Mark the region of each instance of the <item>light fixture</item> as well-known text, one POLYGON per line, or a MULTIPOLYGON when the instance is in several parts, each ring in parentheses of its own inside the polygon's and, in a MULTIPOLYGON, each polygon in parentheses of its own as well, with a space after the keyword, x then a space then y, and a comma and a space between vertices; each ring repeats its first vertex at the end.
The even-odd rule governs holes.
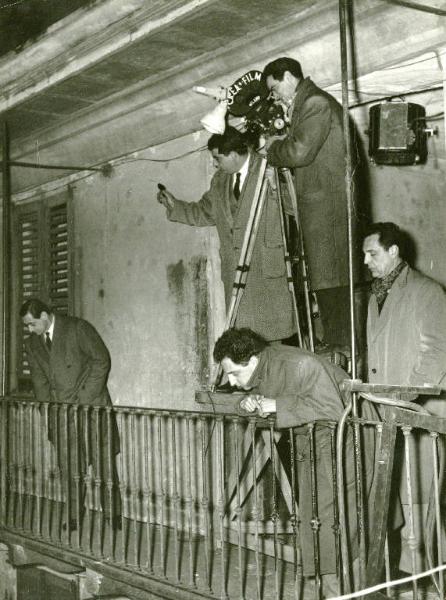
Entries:
POLYGON ((218 101, 217 106, 203 117, 200 122, 207 131, 213 134, 224 134, 226 123, 225 117, 228 110, 227 89, 222 87, 216 88, 208 88, 200 86, 194 86, 192 91, 212 97, 218 101))
POLYGON ((226 125, 226 121, 225 119, 228 107, 227 101, 222 101, 211 111, 204 116, 200 121, 200 122, 207 131, 213 134, 223 134, 225 130, 226 125))

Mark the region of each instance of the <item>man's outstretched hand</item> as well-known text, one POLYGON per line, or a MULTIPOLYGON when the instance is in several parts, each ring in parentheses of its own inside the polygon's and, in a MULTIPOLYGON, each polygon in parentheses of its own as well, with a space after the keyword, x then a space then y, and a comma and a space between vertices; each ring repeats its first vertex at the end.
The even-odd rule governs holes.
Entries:
POLYGON ((162 204, 166 209, 172 209, 174 206, 175 197, 168 191, 167 190, 163 184, 158 184, 158 186, 159 190, 157 194, 157 198, 158 202, 162 204))

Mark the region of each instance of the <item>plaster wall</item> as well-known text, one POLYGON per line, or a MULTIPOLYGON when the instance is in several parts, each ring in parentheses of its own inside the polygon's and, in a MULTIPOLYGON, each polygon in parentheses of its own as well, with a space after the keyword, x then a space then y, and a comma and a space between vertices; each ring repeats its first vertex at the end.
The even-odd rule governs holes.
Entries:
POLYGON ((129 157, 116 164, 109 179, 97 173, 71 183, 75 246, 75 314, 91 321, 99 331, 110 351, 112 359, 109 387, 114 403, 136 406, 172 408, 196 408, 193 392, 208 381, 210 348, 218 319, 224 312, 222 286, 218 276, 219 269, 218 246, 212 228, 193 228, 167 221, 164 207, 156 201, 157 182, 163 182, 177 197, 187 200, 198 200, 208 184, 213 169, 208 152, 203 150, 207 136, 198 133, 129 157), (169 159, 184 154, 189 155, 177 160, 169 159))

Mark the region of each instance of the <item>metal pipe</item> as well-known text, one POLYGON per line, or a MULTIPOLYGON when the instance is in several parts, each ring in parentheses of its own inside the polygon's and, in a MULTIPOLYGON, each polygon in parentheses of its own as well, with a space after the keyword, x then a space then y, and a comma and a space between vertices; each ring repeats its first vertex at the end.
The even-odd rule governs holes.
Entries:
POLYGON ((406 0, 383 0, 388 3, 397 5, 416 10, 433 14, 440 16, 446 16, 446 10, 434 7, 429 6, 406 0))
POLYGON ((91 171, 106 172, 108 167, 109 170, 111 166, 107 164, 102 167, 83 167, 79 166, 59 165, 53 165, 37 163, 31 163, 20 161, 3 160, 2 164, 3 168, 6 164, 7 169, 13 166, 18 167, 39 169, 60 170, 87 171, 91 171))
POLYGON ((11 333, 10 326, 11 298, 12 294, 11 285, 11 273, 12 269, 11 262, 11 182, 9 156, 10 155, 9 132, 7 122, 3 122, 2 143, 2 182, 3 234, 3 247, 2 278, 3 282, 2 303, 2 396, 6 396, 10 390, 10 353, 11 333))
POLYGON ((356 347, 355 324, 354 287, 353 258, 353 209, 352 186, 352 168, 349 111, 348 78, 347 33, 347 15, 348 5, 351 0, 339 0, 340 40, 341 62, 342 90, 343 127, 345 150, 345 178, 347 205, 348 249, 349 285, 350 313, 351 339, 351 373, 352 379, 356 379, 356 347))

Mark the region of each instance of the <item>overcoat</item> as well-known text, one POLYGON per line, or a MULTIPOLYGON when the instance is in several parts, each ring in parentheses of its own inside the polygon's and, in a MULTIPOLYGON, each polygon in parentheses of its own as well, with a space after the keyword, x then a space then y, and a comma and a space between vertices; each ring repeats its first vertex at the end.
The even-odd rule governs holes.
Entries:
MULTIPOLYGON (((87 455, 94 470, 100 464, 100 472, 95 474, 103 480, 100 490, 101 504, 106 517, 119 516, 121 509, 118 485, 119 481, 114 458, 119 451, 119 434, 114 412, 108 420, 107 413, 92 411, 86 413, 82 410, 78 411, 77 424, 71 412, 68 423, 69 438, 66 439, 65 431, 64 412, 55 410, 55 404, 64 403, 83 406, 90 405, 110 406, 111 401, 106 383, 111 364, 109 352, 97 331, 90 323, 82 319, 56 314, 55 319, 51 351, 48 351, 42 336, 32 334, 26 339, 25 344, 36 401, 44 403, 50 402, 48 425, 48 439, 55 444, 59 466, 62 473, 68 473, 66 465, 69 461, 71 475, 69 483, 72 506, 76 506, 79 491, 76 486, 75 477, 77 469, 81 469, 81 483, 85 474, 87 466, 87 455), (72 434, 75 430, 78 434, 79 446, 79 456, 73 450, 72 434), (113 502, 105 488, 105 483, 111 479, 113 483, 113 502)), ((85 487, 82 483, 81 495, 85 495, 85 487)))
MULTIPOLYGON (((305 78, 298 84, 292 109, 290 126, 285 138, 272 143, 267 154, 268 162, 271 166, 292 168, 294 175, 294 182, 300 218, 302 225, 304 243, 309 269, 311 288, 317 290, 348 285, 348 259, 347 204, 345 182, 345 161, 342 107, 333 97, 315 85, 309 78, 305 78)), ((359 246, 354 248, 359 254, 359 246)))
POLYGON ((58 314, 55 319, 51 353, 47 350, 42 336, 30 335, 25 342, 25 346, 30 367, 34 391, 36 398, 39 402, 60 402, 82 404, 92 404, 107 405, 111 403, 106 383, 111 363, 109 353, 103 341, 93 326, 88 322, 80 318, 63 316, 58 314))
MULTIPOLYGON (((370 296, 367 329, 369 382, 403 385, 445 384, 446 371, 446 294, 439 284, 415 270, 407 266, 401 272, 390 289, 380 315, 375 295, 370 296)), ((417 441, 416 460, 417 470, 413 462, 413 502, 424 503, 428 501, 432 475, 428 465, 432 464, 432 441, 424 438, 417 441)), ((420 396, 419 403, 431 413, 446 418, 446 399, 420 396)), ((406 497, 406 479, 403 472, 401 480, 402 502, 406 497)))
MULTIPOLYGON (((239 308, 236 321, 237 327, 248 327, 259 333, 269 340, 284 339, 296 332, 292 307, 292 299, 287 284, 283 245, 277 196, 270 187, 266 200, 260 223, 246 284, 239 308)), ((216 226, 220 243, 221 275, 225 290, 226 306, 229 306, 237 265, 239 260, 247 223, 258 180, 261 158, 251 153, 248 173, 244 182, 238 203, 233 194, 233 176, 218 169, 212 179, 210 188, 198 202, 186 202, 175 199, 173 208, 167 212, 169 220, 195 226, 216 226)))
MULTIPOLYGON (((310 440, 308 430, 303 424, 324 421, 338 421, 348 401, 339 385, 349 377, 342 369, 307 351, 287 346, 270 346, 259 355, 259 362, 247 386, 254 388, 249 392, 276 399, 276 425, 279 429, 294 428, 297 472, 298 504, 300 515, 300 524, 299 528, 304 576, 314 575, 314 567, 311 490, 310 440)), ((330 428, 318 426, 315 431, 317 494, 317 507, 320 524, 319 533, 321 574, 336 573, 336 557, 333 524, 333 482, 330 428)), ((355 495, 354 456, 351 431, 346 436, 345 453, 346 467, 345 471, 346 507, 348 538, 353 559, 357 552, 357 509, 355 495)), ((373 476, 373 462, 375 450, 372 428, 363 436, 364 478, 364 488, 367 498, 370 492, 373 476)), ((374 409, 366 401, 361 416, 376 419, 374 409)))

